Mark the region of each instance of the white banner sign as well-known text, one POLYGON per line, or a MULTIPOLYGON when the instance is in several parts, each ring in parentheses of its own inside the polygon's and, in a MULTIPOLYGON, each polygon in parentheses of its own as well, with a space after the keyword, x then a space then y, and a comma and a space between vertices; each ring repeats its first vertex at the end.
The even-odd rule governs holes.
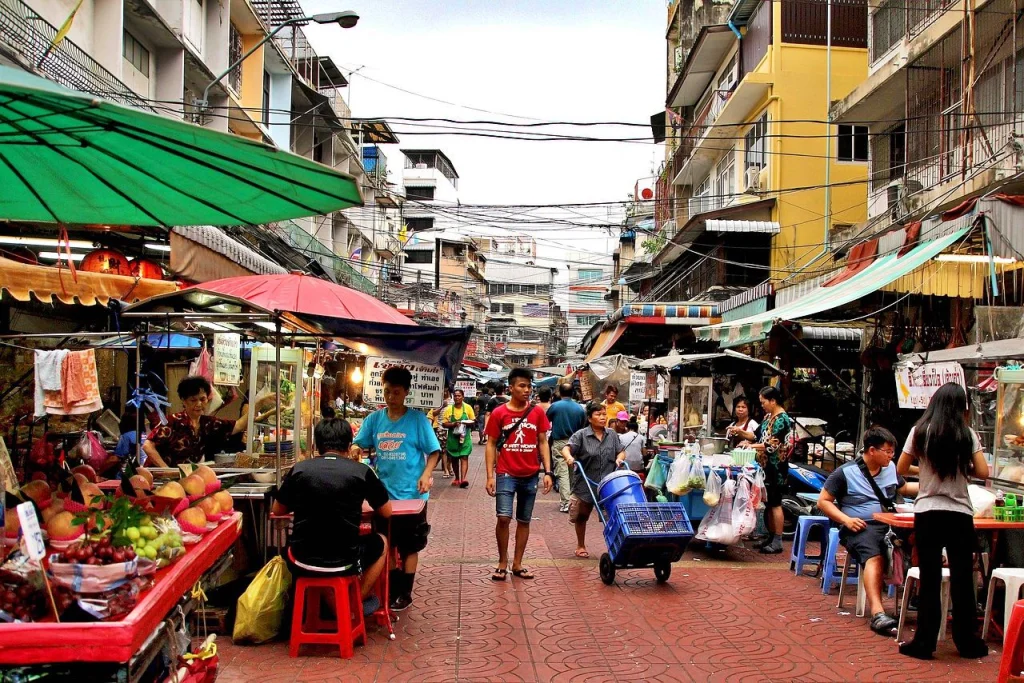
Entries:
POLYGON ((947 383, 954 383, 958 384, 966 389, 966 385, 963 368, 958 362, 943 362, 941 363, 928 363, 916 366, 897 366, 895 373, 897 388, 899 407, 904 408, 925 409, 938 388, 947 383))
POLYGON ((219 333, 214 335, 214 385, 236 386, 240 383, 242 366, 240 353, 241 347, 241 338, 239 333, 219 333))
MULTIPOLYGON (((629 402, 647 402, 646 391, 647 373, 642 371, 632 371, 630 375, 629 398, 629 402)), ((664 402, 665 398, 666 381, 664 377, 659 374, 657 382, 657 397, 653 399, 656 402, 664 402)))
POLYGON ((368 357, 365 364, 363 387, 364 402, 371 405, 384 406, 382 374, 390 367, 404 367, 412 373, 411 389, 406 400, 406 405, 410 407, 428 409, 442 406, 444 399, 444 373, 440 367, 412 362, 378 357, 368 357))
POLYGON ((469 398, 475 397, 477 395, 476 382, 472 380, 464 380, 455 382, 455 389, 463 391, 464 397, 469 398))

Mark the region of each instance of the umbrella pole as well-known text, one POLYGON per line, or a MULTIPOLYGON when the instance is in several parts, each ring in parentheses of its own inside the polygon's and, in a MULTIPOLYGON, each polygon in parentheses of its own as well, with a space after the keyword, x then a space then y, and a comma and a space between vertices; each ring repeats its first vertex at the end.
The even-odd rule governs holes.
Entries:
POLYGON ((281 399, 280 391, 281 381, 281 345, 282 341, 281 330, 281 319, 279 314, 275 316, 276 333, 275 346, 275 359, 276 381, 275 393, 276 413, 276 455, 275 453, 276 474, 275 478, 277 488, 280 489, 281 483, 281 399))
MULTIPOLYGON (((141 434, 143 402, 140 400, 136 410, 136 432, 135 467, 141 467, 141 457, 142 441, 141 434)), ((141 337, 135 332, 135 367, 136 371, 135 392, 136 397, 140 397, 141 377, 141 337)), ((147 321, 145 326, 148 333, 149 325, 147 321)))

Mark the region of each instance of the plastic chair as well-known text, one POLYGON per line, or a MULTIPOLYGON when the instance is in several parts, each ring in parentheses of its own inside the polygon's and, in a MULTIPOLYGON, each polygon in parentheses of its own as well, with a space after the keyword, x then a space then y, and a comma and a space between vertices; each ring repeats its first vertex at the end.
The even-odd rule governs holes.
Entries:
POLYGON ((801 575, 804 565, 812 565, 816 567, 820 567, 826 555, 824 544, 827 540, 830 523, 828 517, 804 515, 798 518, 792 546, 790 561, 790 567, 796 575, 801 575), (822 549, 817 555, 811 556, 806 555, 806 545, 811 532, 816 527, 822 531, 822 549))
POLYGON ((850 582, 850 574, 851 564, 857 573, 856 578, 857 589, 856 610, 855 612, 857 617, 864 617, 866 609, 866 591, 863 585, 861 568, 858 560, 854 553, 848 551, 839 583, 839 592, 837 605, 837 609, 842 609, 845 595, 845 585, 850 582))
MULTIPOLYGON (((902 635, 912 591, 920 581, 920 567, 912 567, 908 572, 902 598, 896 638, 897 643, 903 641, 902 635)), ((941 605, 941 619, 938 642, 945 640, 950 598, 950 571, 948 567, 942 567, 942 580, 940 597, 941 605)))
MULTIPOLYGON (((838 527, 829 529, 828 541, 822 575, 822 593, 827 596, 834 585, 844 580, 843 576, 844 570, 840 570, 837 566, 837 555, 840 545, 838 527)), ((854 567, 854 574, 850 575, 847 570, 845 580, 847 584, 856 584, 859 580, 859 565, 854 567)))
POLYGON ((339 645, 342 659, 351 659, 354 654, 354 645, 357 639, 366 644, 366 631, 363 615, 359 575, 324 577, 301 577, 297 580, 290 638, 289 655, 297 658, 301 644, 322 644, 339 645), (336 621, 323 621, 320 617, 321 600, 327 592, 333 592, 336 621), (307 602, 307 593, 310 598, 307 602))
POLYGON ((1018 601, 1013 604, 1008 625, 1005 630, 1004 647, 1000 663, 1000 670, 997 678, 998 683, 1006 683, 1011 676, 1019 676, 1024 668, 1024 601, 1018 601))
POLYGON ((1008 629, 1012 610, 1015 603, 1019 600, 1021 590, 1024 586, 1024 569, 1006 568, 998 568, 993 571, 987 595, 982 636, 983 641, 987 638, 991 617, 995 588, 994 584, 996 580, 1002 581, 1005 587, 1004 610, 1004 646, 1007 641, 1005 636, 1008 629))

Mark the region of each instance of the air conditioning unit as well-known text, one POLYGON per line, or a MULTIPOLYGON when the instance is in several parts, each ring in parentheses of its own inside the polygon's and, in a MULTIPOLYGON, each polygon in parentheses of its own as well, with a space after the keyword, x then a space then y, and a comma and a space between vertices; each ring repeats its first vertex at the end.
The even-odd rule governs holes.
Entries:
POLYGON ((768 168, 751 167, 746 169, 744 183, 744 193, 749 194, 760 194, 767 191, 768 179, 768 168))
POLYGON ((921 198, 915 195, 923 189, 923 185, 919 181, 903 179, 899 179, 891 182, 886 189, 887 208, 893 223, 901 224, 921 206, 921 198))

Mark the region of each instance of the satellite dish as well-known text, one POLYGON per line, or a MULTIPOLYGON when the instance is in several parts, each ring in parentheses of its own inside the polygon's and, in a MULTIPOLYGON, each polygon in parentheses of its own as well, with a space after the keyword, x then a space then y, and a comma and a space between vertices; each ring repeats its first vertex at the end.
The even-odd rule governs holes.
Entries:
POLYGON ((641 196, 643 200, 648 200, 652 199, 654 195, 653 191, 649 188, 644 188, 641 192, 641 196))

